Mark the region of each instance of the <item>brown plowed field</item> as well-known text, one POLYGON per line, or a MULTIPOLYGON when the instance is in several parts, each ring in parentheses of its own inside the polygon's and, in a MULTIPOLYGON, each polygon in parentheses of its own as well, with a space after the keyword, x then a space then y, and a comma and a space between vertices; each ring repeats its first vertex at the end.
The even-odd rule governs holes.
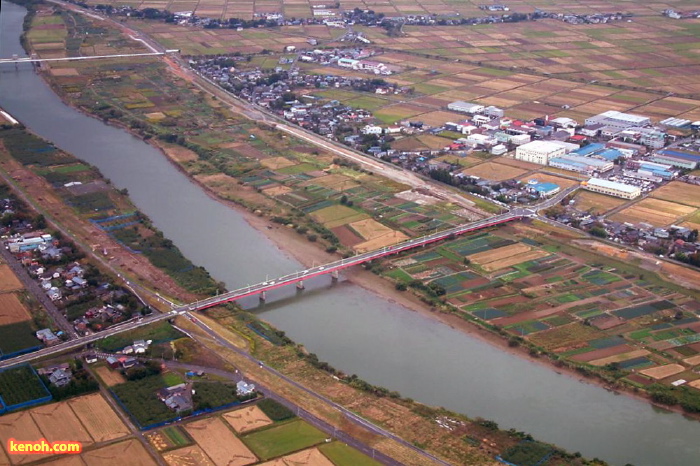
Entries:
POLYGON ((627 345, 623 344, 617 346, 606 348, 596 350, 580 354, 575 355, 571 358, 577 361, 586 362, 596 360, 605 359, 612 356, 629 352, 633 350, 633 348, 627 345))
POLYGON ((0 295, 0 325, 5 325, 30 320, 31 316, 23 305, 19 300, 16 294, 12 293, 4 293, 0 295))

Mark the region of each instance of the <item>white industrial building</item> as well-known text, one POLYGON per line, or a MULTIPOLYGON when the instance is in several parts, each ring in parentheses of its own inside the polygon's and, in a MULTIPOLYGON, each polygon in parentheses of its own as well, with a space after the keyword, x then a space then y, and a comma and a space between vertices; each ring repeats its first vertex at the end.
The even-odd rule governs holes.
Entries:
POLYGON ((610 110, 589 118, 585 120, 585 126, 588 126, 598 124, 602 124, 605 126, 622 130, 632 127, 643 127, 651 124, 651 121, 648 117, 619 112, 619 111, 610 110))
POLYGON ((591 157, 569 154, 551 158, 549 161, 549 166, 562 169, 583 173, 591 174, 594 172, 606 172, 614 168, 614 164, 612 161, 591 157))
POLYGON ((537 140, 521 145, 516 148, 516 152, 515 159, 547 166, 550 158, 566 154, 566 148, 550 141, 545 141, 537 140))
POLYGON ((504 117, 505 113, 503 109, 493 106, 489 106, 485 107, 482 113, 487 116, 494 118, 500 118, 504 117))
POLYGON ((482 113, 485 109, 483 105, 461 101, 457 101, 451 103, 447 105, 448 110, 450 110, 464 113, 468 113, 473 115, 482 113))
POLYGON ((633 199, 641 195, 641 188, 627 184, 596 178, 592 178, 587 182, 583 182, 582 184, 585 189, 603 194, 626 199, 633 199))

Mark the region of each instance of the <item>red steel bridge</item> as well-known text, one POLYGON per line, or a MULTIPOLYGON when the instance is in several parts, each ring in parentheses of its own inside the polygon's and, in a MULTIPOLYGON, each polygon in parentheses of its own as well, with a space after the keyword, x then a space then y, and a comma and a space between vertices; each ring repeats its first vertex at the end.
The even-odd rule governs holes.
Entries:
POLYGON ((294 284, 303 289, 303 281, 319 275, 329 274, 336 279, 340 270, 404 251, 463 234, 521 219, 526 213, 515 213, 511 212, 468 224, 463 225, 418 238, 408 240, 391 246, 387 246, 374 251, 367 252, 326 264, 295 272, 278 278, 242 288, 182 306, 173 311, 178 312, 203 310, 221 304, 253 295, 259 295, 261 299, 265 300, 265 293, 270 290, 294 284))

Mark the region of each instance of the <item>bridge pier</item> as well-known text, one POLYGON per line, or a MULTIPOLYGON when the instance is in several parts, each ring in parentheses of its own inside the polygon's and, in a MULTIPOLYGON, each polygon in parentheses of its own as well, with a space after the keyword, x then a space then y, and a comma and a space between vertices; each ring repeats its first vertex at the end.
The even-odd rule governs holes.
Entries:
POLYGON ((259 296, 259 299, 261 302, 265 302, 266 300, 266 291, 262 291, 259 296))
POLYGON ((305 288, 303 281, 300 281, 296 283, 296 286, 297 290, 304 290, 305 288))
POLYGON ((333 282, 337 282, 339 278, 339 274, 338 270, 333 270, 331 273, 331 278, 333 282))

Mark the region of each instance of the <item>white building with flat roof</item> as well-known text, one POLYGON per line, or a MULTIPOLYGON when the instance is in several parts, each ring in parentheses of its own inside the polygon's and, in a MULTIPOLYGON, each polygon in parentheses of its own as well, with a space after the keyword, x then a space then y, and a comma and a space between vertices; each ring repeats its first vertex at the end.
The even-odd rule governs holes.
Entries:
POLYGON ((537 140, 521 145, 516 148, 516 153, 515 158, 518 160, 544 165, 548 164, 550 158, 562 155, 566 153, 566 148, 548 141, 537 140))
POLYGON ((448 109, 454 111, 472 114, 478 114, 484 112, 484 106, 479 104, 466 102, 462 101, 457 101, 449 104, 447 106, 448 109))
POLYGON ((582 185, 585 189, 595 192, 625 199, 633 199, 641 195, 641 188, 627 184, 596 178, 592 178, 587 182, 583 182, 582 185))
POLYGON ((588 126, 596 124, 602 124, 609 127, 623 130, 632 127, 641 127, 651 125, 651 121, 648 117, 620 112, 618 111, 610 110, 589 118, 585 120, 585 126, 588 126))

